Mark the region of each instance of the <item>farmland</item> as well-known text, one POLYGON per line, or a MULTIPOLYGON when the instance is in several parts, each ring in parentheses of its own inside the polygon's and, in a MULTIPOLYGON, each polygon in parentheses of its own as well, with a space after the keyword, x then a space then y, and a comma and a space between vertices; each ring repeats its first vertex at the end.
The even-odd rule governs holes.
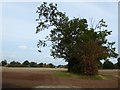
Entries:
POLYGON ((2 70, 2 82, 3 88, 34 88, 38 88, 43 87, 41 88, 48 87, 53 88, 57 87, 56 88, 64 87, 62 88, 117 88, 118 86, 118 78, 119 78, 118 74, 118 70, 99 70, 99 76, 95 76, 91 78, 91 77, 79 75, 72 74, 67 72, 67 69, 59 68, 17 68, 3 67, 2 70))

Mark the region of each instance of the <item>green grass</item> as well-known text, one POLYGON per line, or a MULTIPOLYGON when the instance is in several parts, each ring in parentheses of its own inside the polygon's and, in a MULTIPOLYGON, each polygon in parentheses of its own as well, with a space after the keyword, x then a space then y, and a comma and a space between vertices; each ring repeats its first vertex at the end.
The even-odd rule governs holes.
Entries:
POLYGON ((85 79, 96 80, 100 80, 109 79, 110 77, 103 75, 98 75, 92 76, 80 75, 67 72, 63 71, 65 72, 61 71, 62 72, 57 72, 53 73, 54 76, 61 77, 72 78, 70 77, 80 79, 85 79))
POLYGON ((108 78, 102 75, 95 75, 97 76, 92 76, 92 79, 97 80, 101 80, 106 79, 108 78))
POLYGON ((78 77, 78 75, 76 74, 71 73, 64 71, 60 72, 55 72, 54 74, 55 76, 64 77, 78 77))

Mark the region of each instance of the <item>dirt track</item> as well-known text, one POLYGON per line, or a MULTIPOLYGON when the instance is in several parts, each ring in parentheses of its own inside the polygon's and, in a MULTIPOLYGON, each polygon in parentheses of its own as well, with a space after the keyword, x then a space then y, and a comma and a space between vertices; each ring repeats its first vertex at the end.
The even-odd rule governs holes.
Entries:
POLYGON ((53 73, 56 72, 66 71, 66 69, 49 69, 41 68, 43 69, 37 68, 3 68, 2 73, 2 80, 3 78, 2 83, 4 88, 12 88, 10 87, 15 88, 29 88, 38 87, 39 89, 40 85, 42 87, 46 86, 47 88, 47 86, 54 87, 62 87, 66 88, 71 87, 80 88, 78 87, 83 88, 117 88, 118 86, 118 75, 117 70, 99 70, 100 74, 105 75, 109 75, 113 77, 111 79, 101 80, 95 80, 81 79, 70 77, 62 77, 54 76, 53 73))

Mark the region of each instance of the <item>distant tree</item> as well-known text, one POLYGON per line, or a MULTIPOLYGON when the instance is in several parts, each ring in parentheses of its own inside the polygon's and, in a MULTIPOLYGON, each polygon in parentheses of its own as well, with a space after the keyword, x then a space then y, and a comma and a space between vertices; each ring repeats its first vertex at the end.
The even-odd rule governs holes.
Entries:
POLYGON ((57 65, 57 68, 68 68, 68 65, 57 65))
POLYGON ((58 65, 57 68, 62 68, 63 66, 62 65, 58 65))
POLYGON ((11 65, 15 65, 16 63, 16 61, 11 61, 10 63, 11 65))
POLYGON ((25 61, 21 64, 24 66, 28 66, 26 67, 30 66, 30 64, 28 60, 25 61))
POLYGON ((119 70, 120 68, 120 58, 119 56, 117 64, 119 70))
POLYGON ((65 67, 63 68, 68 68, 68 64, 67 64, 63 66, 65 67))
POLYGON ((118 62, 114 64, 114 68, 117 69, 118 69, 118 62))
POLYGON ((117 63, 114 64, 115 69, 120 69, 120 56, 117 60, 117 63))
POLYGON ((57 68, 64 68, 66 66, 62 65, 58 65, 57 68))
MULTIPOLYGON (((98 73, 98 66, 99 60, 105 60, 110 57, 116 58, 119 55, 115 52, 115 48, 114 46, 115 42, 109 42, 107 38, 107 36, 111 35, 111 33, 112 31, 107 30, 107 26, 105 21, 102 19, 93 27, 89 27, 89 25, 86 19, 76 18, 70 19, 65 13, 61 12, 57 9, 57 4, 52 3, 48 4, 46 3, 48 2, 45 2, 38 7, 36 8, 39 9, 35 12, 38 14, 38 18, 35 20, 39 23, 38 24, 36 28, 36 33, 40 33, 39 32, 47 29, 50 30, 50 34, 47 36, 46 36, 45 40, 39 40, 38 45, 37 43, 38 48, 45 47, 49 44, 46 43, 49 41, 51 41, 52 45, 51 54, 54 58, 63 58, 67 63, 68 61, 68 71, 74 73, 80 73, 86 75, 97 75, 98 73)), ((38 51, 41 52, 41 50, 38 51)))
POLYGON ((114 69, 114 65, 111 61, 107 60, 103 63, 103 69, 114 69))
POLYGON ((30 62, 30 67, 37 67, 37 63, 35 62, 30 62))
POLYGON ((101 61, 99 61, 98 64, 98 68, 101 69, 103 68, 103 65, 101 61))
POLYGON ((54 67, 56 66, 51 63, 50 63, 46 66, 50 68, 56 68, 54 67))
POLYGON ((38 65, 39 67, 43 67, 43 63, 39 63, 38 65))
POLYGON ((1 61, 2 66, 6 66, 7 64, 7 60, 2 60, 4 61, 1 61))
POLYGON ((45 63, 43 63, 43 67, 47 67, 47 64, 45 63))
POLYGON ((17 61, 11 61, 10 64, 6 65, 9 67, 20 67, 21 65, 21 63, 17 61))

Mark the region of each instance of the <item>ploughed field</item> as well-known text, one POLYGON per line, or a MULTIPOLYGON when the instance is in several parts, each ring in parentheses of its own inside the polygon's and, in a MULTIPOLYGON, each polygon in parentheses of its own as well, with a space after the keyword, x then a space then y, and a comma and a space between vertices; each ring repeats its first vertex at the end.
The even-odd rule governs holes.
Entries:
POLYGON ((120 78, 118 75, 118 70, 99 70, 99 74, 101 75, 91 77, 79 75, 71 74, 67 72, 67 69, 59 68, 17 68, 3 67, 2 70, 2 87, 5 88, 117 88, 118 86, 118 78, 120 78))

